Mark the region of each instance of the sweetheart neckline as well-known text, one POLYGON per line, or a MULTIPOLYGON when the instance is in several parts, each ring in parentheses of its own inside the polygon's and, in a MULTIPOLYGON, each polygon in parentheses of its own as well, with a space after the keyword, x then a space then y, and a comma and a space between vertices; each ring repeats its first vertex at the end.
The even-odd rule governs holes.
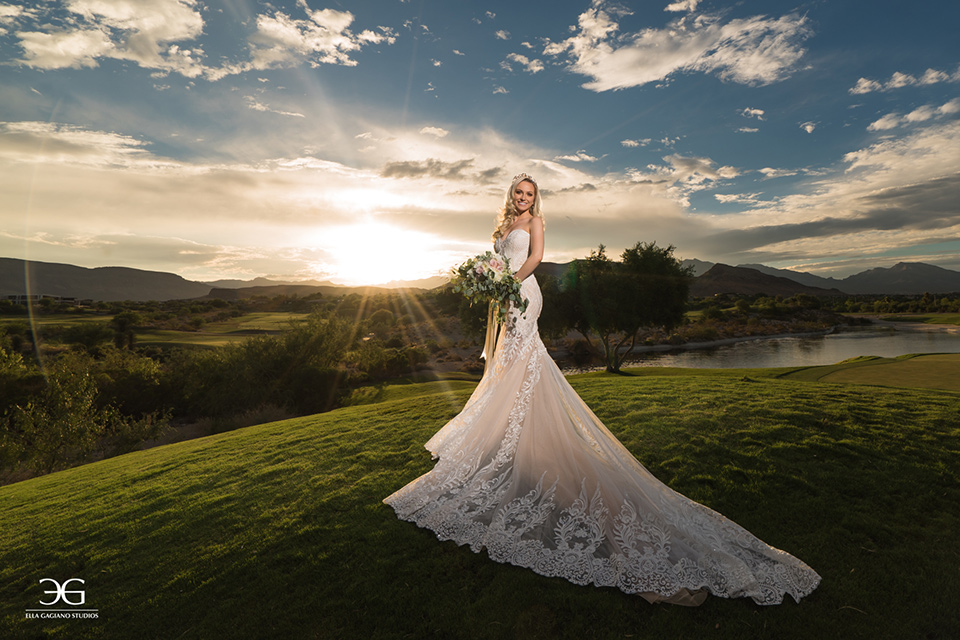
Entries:
POLYGON ((525 229, 519 228, 515 228, 517 229, 512 229, 507 235, 502 238, 501 239, 501 243, 505 243, 507 239, 513 233, 517 231, 521 231, 530 235, 530 232, 525 229))

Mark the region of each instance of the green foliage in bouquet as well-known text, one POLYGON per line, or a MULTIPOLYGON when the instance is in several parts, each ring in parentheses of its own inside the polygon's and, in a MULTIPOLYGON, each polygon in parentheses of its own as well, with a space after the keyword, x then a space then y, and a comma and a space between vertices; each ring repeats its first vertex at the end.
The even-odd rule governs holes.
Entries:
POLYGON ((514 275, 510 268, 508 259, 498 254, 488 251, 466 261, 454 269, 451 280, 454 292, 461 292, 473 304, 477 302, 484 303, 492 301, 498 305, 498 320, 503 323, 507 315, 508 308, 511 304, 522 313, 526 311, 529 301, 520 295, 521 283, 514 275))

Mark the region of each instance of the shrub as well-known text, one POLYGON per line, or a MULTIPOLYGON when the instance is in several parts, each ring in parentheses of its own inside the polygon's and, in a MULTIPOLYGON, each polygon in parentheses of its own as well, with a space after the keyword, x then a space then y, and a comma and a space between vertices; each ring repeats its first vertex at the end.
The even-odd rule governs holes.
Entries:
MULTIPOLYGON (((127 451, 146 439, 157 437, 166 426, 166 418, 155 412, 136 418, 125 416, 112 404, 101 405, 97 386, 90 372, 91 359, 86 355, 67 354, 54 362, 47 372, 45 382, 39 392, 29 394, 29 399, 9 406, 3 416, 2 442, 3 460, 6 466, 24 464, 39 472, 49 472, 89 458, 95 451, 108 456, 127 451)), ((7 359, 6 376, 9 382, 10 373, 22 383, 34 386, 28 371, 22 367, 17 371, 17 365, 7 359)))
POLYGON ((302 413, 321 411, 333 407, 343 391, 339 388, 342 376, 337 368, 344 356, 349 336, 349 323, 339 318, 327 318, 315 313, 278 336, 259 336, 238 344, 207 351, 180 351, 165 363, 162 383, 165 395, 178 413, 195 416, 226 417, 271 405, 302 413))

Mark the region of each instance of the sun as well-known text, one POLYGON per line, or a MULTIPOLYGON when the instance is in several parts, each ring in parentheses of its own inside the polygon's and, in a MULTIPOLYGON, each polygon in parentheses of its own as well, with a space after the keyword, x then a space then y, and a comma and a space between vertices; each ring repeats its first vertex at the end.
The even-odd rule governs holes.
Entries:
POLYGON ((447 267, 445 255, 446 251, 442 249, 442 240, 433 235, 379 222, 367 222, 361 224, 333 227, 318 232, 315 244, 329 256, 329 262, 324 265, 326 271, 332 272, 331 280, 340 284, 353 285, 376 285, 398 280, 413 280, 436 275, 447 267))

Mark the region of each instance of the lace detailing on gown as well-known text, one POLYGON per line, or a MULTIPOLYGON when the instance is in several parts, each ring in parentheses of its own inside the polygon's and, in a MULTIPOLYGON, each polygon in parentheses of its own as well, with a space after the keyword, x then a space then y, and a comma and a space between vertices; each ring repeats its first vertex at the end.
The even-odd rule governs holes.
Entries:
MULTIPOLYGON (((675 492, 652 476, 614 437, 572 389, 544 347, 536 326, 543 299, 532 275, 522 283, 522 294, 531 302, 523 316, 511 308, 495 351, 493 364, 460 413, 425 445, 438 460, 434 468, 384 500, 402 518, 434 531, 440 539, 467 545, 475 552, 485 548, 493 560, 529 568, 542 575, 562 577, 574 583, 616 587, 654 601, 700 604, 703 589, 719 597, 749 597, 760 604, 778 604, 787 593, 797 600, 815 590, 821 577, 802 561, 764 543, 728 518, 675 492)), ((529 252, 529 233, 516 229, 494 247, 517 269, 529 252)))

